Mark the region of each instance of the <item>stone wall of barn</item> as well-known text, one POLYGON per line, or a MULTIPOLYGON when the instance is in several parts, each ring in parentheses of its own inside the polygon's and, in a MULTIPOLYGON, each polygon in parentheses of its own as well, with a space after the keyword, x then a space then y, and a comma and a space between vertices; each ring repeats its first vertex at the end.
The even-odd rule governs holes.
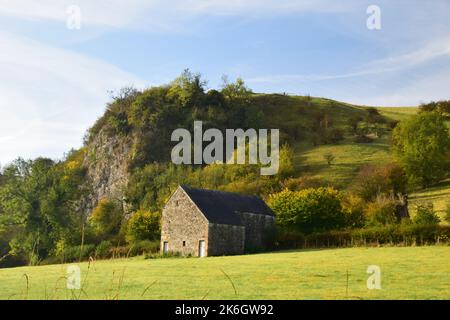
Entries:
POLYGON ((229 255, 242 254, 244 253, 245 241, 245 228, 242 226, 237 226, 218 224, 210 223, 208 235, 209 235, 208 250, 208 255, 211 256, 229 255))
POLYGON ((258 251, 266 248, 268 244, 273 236, 275 218, 271 216, 264 215, 251 213, 245 213, 237 212, 242 222, 245 227, 245 251, 249 252, 254 251, 258 251))
POLYGON ((206 254, 208 254, 207 250, 208 246, 208 221, 193 203, 181 188, 178 188, 166 205, 162 213, 161 240, 161 252, 163 252, 163 245, 167 240, 169 248, 169 252, 175 252, 186 255, 199 256, 199 241, 204 239, 206 248, 206 254))

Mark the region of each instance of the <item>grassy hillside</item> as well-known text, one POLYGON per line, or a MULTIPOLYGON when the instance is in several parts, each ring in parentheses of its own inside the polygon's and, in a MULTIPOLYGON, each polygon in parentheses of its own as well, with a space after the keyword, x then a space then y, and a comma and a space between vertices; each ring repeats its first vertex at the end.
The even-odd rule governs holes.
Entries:
MULTIPOLYGON (((323 179, 338 187, 345 188, 349 185, 362 165, 382 163, 393 161, 389 148, 389 142, 391 131, 387 125, 382 126, 382 135, 375 139, 373 143, 356 143, 353 137, 348 133, 349 127, 347 123, 350 118, 357 116, 364 118, 367 114, 367 108, 327 99, 295 96, 291 97, 275 95, 260 95, 256 102, 264 112, 268 127, 281 128, 281 132, 289 133, 291 127, 300 128, 301 132, 298 138, 289 141, 295 152, 294 163, 299 175, 305 175, 315 178, 323 179), (311 123, 317 114, 325 114, 330 118, 333 126, 344 132, 344 139, 336 144, 314 144, 311 129, 311 123), (329 166, 324 158, 325 153, 332 153, 335 157, 333 164, 329 166)), ((406 118, 416 112, 418 108, 381 108, 377 108, 387 121, 396 121, 406 118)))
POLYGON ((37 267, 25 267, 0 270, 0 280, 1 286, 0 299, 70 299, 74 298, 89 299, 343 299, 450 299, 450 280, 448 276, 450 261, 450 247, 427 247, 385 248, 362 248, 298 251, 242 256, 206 258, 145 260, 141 257, 132 259, 100 261, 91 264, 81 263, 83 291, 72 292, 67 290, 65 280, 67 265, 57 265, 37 267), (369 265, 378 265, 381 269, 381 282, 382 290, 368 290, 366 284, 368 276, 366 270, 369 265))
MULTIPOLYGON (((58 261, 68 253, 70 261, 77 261, 79 254, 74 255, 83 239, 85 244, 95 249, 105 240, 132 246, 127 240, 132 232, 123 217, 140 211, 157 215, 179 183, 195 187, 258 195, 265 199, 287 187, 294 189, 331 185, 341 190, 350 189, 362 166, 370 164, 382 165, 393 161, 390 145, 392 131, 396 124, 417 112, 417 108, 370 108, 322 98, 269 94, 254 94, 238 81, 218 91, 204 89, 197 77, 187 72, 168 86, 155 87, 140 91, 126 89, 109 103, 103 116, 88 130, 83 148, 72 152, 60 163, 45 159, 28 162, 18 162, 18 167, 7 171, 8 176, 0 180, 0 189, 5 195, 1 208, 6 216, 12 217, 21 212, 21 222, 33 218, 32 230, 24 224, 17 228, 8 225, 0 236, 0 257, 5 257, 0 264, 9 266, 29 263, 58 261), (175 142, 171 141, 172 132, 181 127, 193 132, 193 121, 203 121, 203 129, 217 128, 223 131, 228 128, 280 129, 281 150, 279 175, 261 176, 258 165, 174 165, 171 160, 171 152, 175 142), (112 212, 118 216, 117 225, 97 227, 93 221, 80 221, 80 214, 86 220, 96 208, 102 214, 112 212), (18 258, 11 255, 10 242, 20 247, 18 258), (26 173, 24 178, 14 174, 15 170, 26 173), (9 192, 25 185, 24 192, 9 192), (37 241, 43 246, 35 251, 37 241)), ((433 202, 442 216, 450 190, 447 182, 412 195, 411 201, 413 205, 423 200, 433 202)), ((157 229, 138 240, 158 239, 157 229)), ((86 251, 83 257, 87 259, 91 253, 86 251)))

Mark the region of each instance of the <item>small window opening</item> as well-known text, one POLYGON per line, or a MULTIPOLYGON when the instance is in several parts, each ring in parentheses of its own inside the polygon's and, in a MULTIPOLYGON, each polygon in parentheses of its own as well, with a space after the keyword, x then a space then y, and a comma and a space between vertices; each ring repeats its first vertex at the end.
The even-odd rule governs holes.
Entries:
POLYGON ((187 246, 186 245, 186 241, 183 241, 183 247, 187 246))

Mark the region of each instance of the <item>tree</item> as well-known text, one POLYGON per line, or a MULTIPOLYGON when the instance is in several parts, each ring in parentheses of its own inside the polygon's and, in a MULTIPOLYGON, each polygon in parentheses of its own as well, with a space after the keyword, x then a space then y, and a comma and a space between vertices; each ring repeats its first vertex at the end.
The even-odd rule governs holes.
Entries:
POLYGON ((0 188, 0 229, 9 230, 14 230, 14 235, 10 243, 10 254, 25 255, 28 262, 32 264, 49 255, 54 249, 57 242, 61 239, 73 239, 75 226, 76 199, 79 199, 83 172, 76 166, 65 166, 60 163, 54 163, 51 159, 39 158, 33 161, 16 160, 13 164, 5 168, 3 178, 3 184, 0 188))
POLYGON ((283 145, 280 151, 279 158, 279 167, 278 176, 282 179, 288 178, 288 177, 292 176, 295 171, 294 162, 294 153, 292 149, 287 145, 283 145))
POLYGON ((353 228, 359 228, 364 226, 365 222, 365 214, 364 212, 366 203, 363 199, 351 193, 347 193, 344 197, 341 202, 342 206, 346 219, 346 226, 353 228))
POLYGON ((433 112, 430 113, 426 112, 414 116, 407 120, 402 122, 394 129, 393 138, 393 148, 398 159, 403 166, 411 183, 420 185, 424 188, 443 179, 448 173, 448 154, 450 150, 450 144, 449 131, 444 121, 444 119, 440 114, 433 112))
POLYGON ((178 78, 173 81, 168 92, 168 96, 171 97, 183 106, 190 108, 197 106, 202 106, 205 98, 205 91, 206 81, 204 81, 199 73, 194 74, 187 68, 178 78))
POLYGON ((252 93, 252 92, 246 85, 243 79, 241 78, 237 78, 237 79, 234 83, 230 83, 227 76, 223 76, 222 79, 223 85, 222 83, 222 88, 221 92, 224 97, 231 100, 248 100, 252 93))
POLYGON ((444 101, 431 102, 427 104, 421 104, 419 108, 420 113, 421 112, 437 112, 444 116, 444 117, 449 118, 450 116, 450 100, 442 100, 444 101))
POLYGON ((273 194, 269 197, 268 203, 277 216, 277 222, 280 226, 288 228, 293 228, 305 233, 309 233, 337 229, 345 225, 346 219, 341 206, 341 196, 339 192, 332 188, 319 188, 317 189, 307 189, 299 191, 293 191, 285 190, 279 193, 273 194))
POLYGON ((421 204, 417 205, 417 211, 413 221, 415 224, 424 225, 435 225, 439 224, 440 220, 435 211, 432 203, 429 203, 425 204, 421 204))
POLYGON ((365 209, 365 213, 368 225, 375 226, 380 225, 384 226, 393 224, 397 223, 396 209, 398 202, 395 198, 383 195, 379 195, 374 201, 369 203, 365 209))
POLYGON ((126 234, 127 241, 133 243, 138 241, 147 240, 155 240, 159 239, 160 235, 160 223, 161 215, 158 213, 153 213, 148 211, 138 210, 129 220, 127 226, 127 236, 126 234))
POLYGON ((376 108, 371 107, 367 109, 367 111, 366 122, 369 124, 375 124, 381 122, 385 121, 384 120, 382 116, 376 108))
POLYGON ((350 128, 350 133, 354 135, 358 135, 358 131, 359 123, 363 120, 361 116, 359 115, 353 115, 355 116, 351 116, 347 121, 347 123, 350 128))
POLYGON ((407 190, 407 178, 405 172, 398 164, 392 163, 379 166, 369 165, 363 166, 354 180, 352 184, 352 188, 355 193, 364 200, 369 202, 375 200, 377 196, 381 195, 388 196, 396 196, 400 194, 405 194, 407 190))
POLYGON ((96 208, 92 212, 91 216, 89 220, 92 226, 97 234, 102 237, 108 237, 113 236, 117 234, 120 228, 123 218, 123 213, 121 208, 119 204, 113 201, 106 199, 101 199, 96 208))

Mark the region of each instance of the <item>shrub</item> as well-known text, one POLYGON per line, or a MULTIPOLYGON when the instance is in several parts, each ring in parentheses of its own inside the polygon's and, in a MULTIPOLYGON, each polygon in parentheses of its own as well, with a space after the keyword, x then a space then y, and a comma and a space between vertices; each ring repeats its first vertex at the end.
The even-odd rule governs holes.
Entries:
POLYGON ((289 178, 283 181, 281 184, 283 188, 293 191, 297 191, 312 188, 317 188, 324 187, 328 184, 324 180, 307 176, 301 176, 303 177, 295 178, 289 178))
POLYGON ((111 248, 112 248, 112 243, 109 241, 103 241, 98 245, 97 246, 95 252, 95 256, 98 258, 105 258, 109 256, 111 248))
POLYGON ((151 241, 149 240, 144 240, 142 241, 138 241, 132 244, 130 248, 130 255, 136 256, 137 255, 142 255, 146 254, 159 253, 160 251, 160 241, 158 240, 151 241))
POLYGON ((344 139, 344 131, 338 128, 332 128, 325 131, 323 139, 325 144, 335 144, 344 139))
POLYGON ((307 189, 295 192, 287 190, 271 195, 268 202, 270 207, 273 209, 277 216, 277 221, 280 226, 289 228, 293 228, 299 231, 307 233, 341 228, 345 223, 345 217, 342 211, 340 200, 341 196, 339 192, 332 188, 319 188, 317 189, 307 189))
POLYGON ((368 165, 362 167, 358 175, 353 182, 353 190, 357 195, 366 201, 372 201, 379 195, 386 195, 384 196, 403 194, 406 192, 407 178, 402 168, 396 164, 392 163, 387 165, 379 166, 368 165))
POLYGON ((450 235, 450 226, 432 225, 419 225, 412 223, 405 223, 400 225, 376 226, 352 230, 334 230, 306 235, 298 232, 282 230, 278 234, 278 238, 276 244, 278 249, 316 248, 333 247, 348 247, 378 245, 421 245, 442 244, 449 243, 450 235))
POLYGON ((93 244, 86 244, 82 246, 71 246, 64 248, 64 249, 61 253, 60 251, 60 256, 57 258, 61 258, 64 261, 68 262, 72 262, 80 260, 87 260, 89 257, 94 256, 95 252, 95 245, 93 244))
POLYGON ((365 208, 365 203, 363 199, 349 192, 343 199, 341 203, 342 205, 343 213, 345 214, 346 226, 353 228, 359 228, 364 226, 365 222, 365 216, 364 212, 365 208))
POLYGON ((132 243, 137 242, 143 240, 154 240, 159 239, 160 233, 160 221, 161 217, 159 213, 154 213, 142 210, 139 210, 129 219, 127 227, 127 232, 126 237, 127 241, 132 243))
POLYGON ((295 171, 293 157, 294 159, 294 153, 291 148, 287 145, 283 145, 280 151, 279 158, 279 165, 278 176, 282 178, 287 178, 291 176, 292 176, 295 171))
POLYGON ((417 205, 417 211, 415 216, 413 220, 415 224, 422 225, 434 225, 439 224, 440 220, 436 213, 435 214, 434 208, 432 203, 427 203, 429 204, 421 204, 417 205))
POLYGON ((102 199, 97 206, 93 211, 90 218, 90 222, 96 233, 101 236, 107 236, 115 234, 119 231, 123 216, 123 213, 118 203, 116 203, 107 199, 102 199))
POLYGON ((448 172, 448 155, 450 148, 450 140, 449 131, 444 118, 439 113, 433 112, 424 112, 413 116, 404 121, 400 122, 393 132, 393 146, 395 154, 405 169, 411 184, 417 184, 424 188, 445 178, 448 172))
POLYGON ((378 196, 375 201, 368 204, 365 211, 368 225, 375 226, 380 225, 384 225, 384 226, 396 223, 397 222, 396 211, 396 206, 398 205, 398 201, 391 197, 383 196, 378 196))

